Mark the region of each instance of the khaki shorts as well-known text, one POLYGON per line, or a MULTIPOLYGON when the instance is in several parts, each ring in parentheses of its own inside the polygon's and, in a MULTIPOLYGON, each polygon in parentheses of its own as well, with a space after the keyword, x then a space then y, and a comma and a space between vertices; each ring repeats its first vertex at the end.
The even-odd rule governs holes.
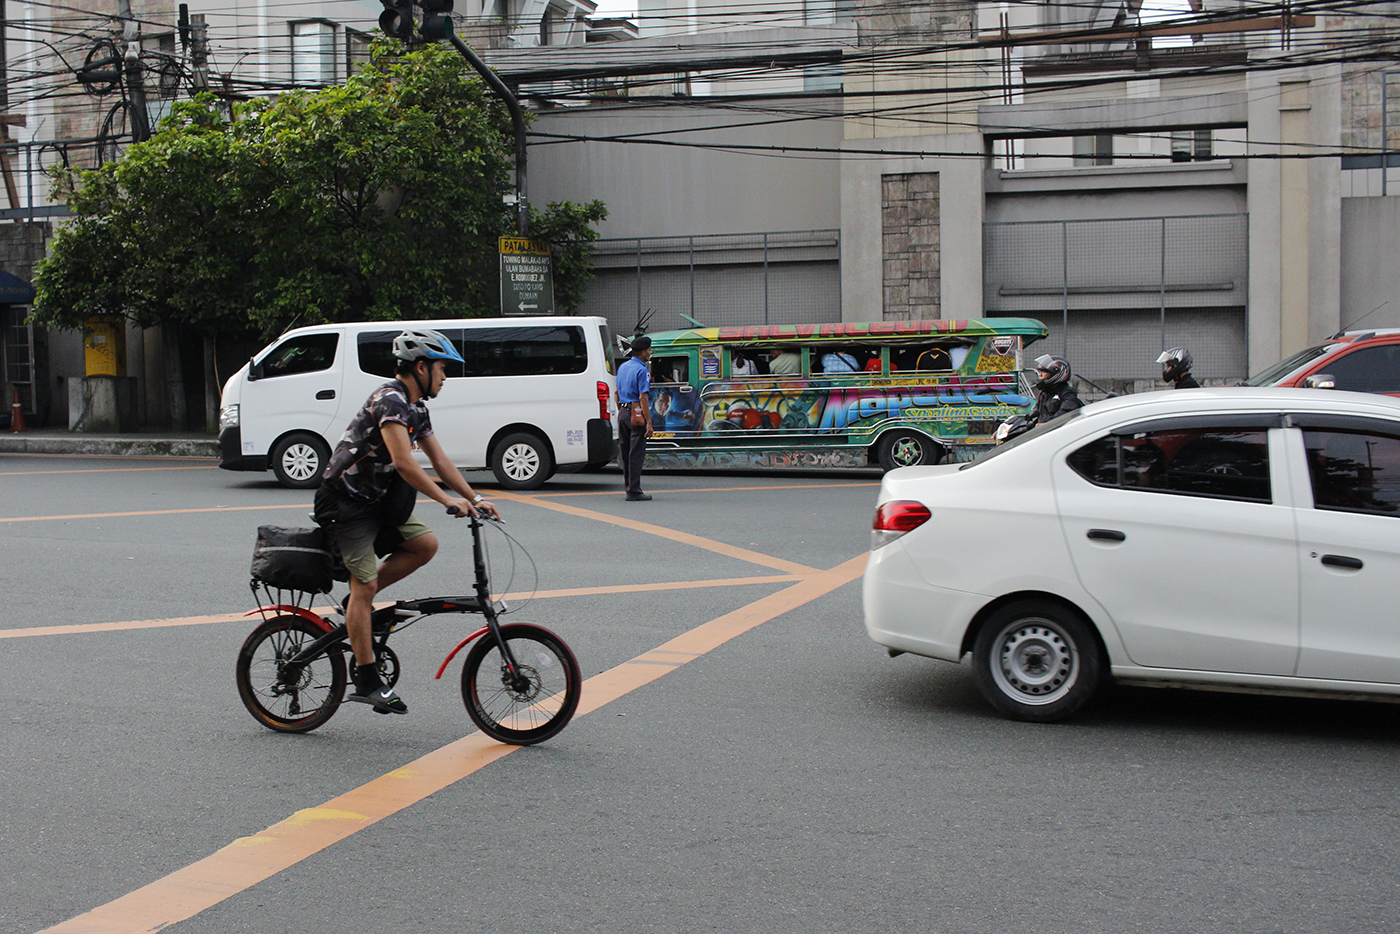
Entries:
MULTIPOLYGON (((374 545, 381 528, 376 521, 351 523, 336 523, 327 527, 327 532, 338 547, 343 561, 348 571, 360 582, 367 583, 377 578, 379 564, 374 545)), ((405 523, 397 527, 397 532, 403 541, 408 541, 430 532, 429 527, 417 519, 416 515, 411 515, 405 523)))

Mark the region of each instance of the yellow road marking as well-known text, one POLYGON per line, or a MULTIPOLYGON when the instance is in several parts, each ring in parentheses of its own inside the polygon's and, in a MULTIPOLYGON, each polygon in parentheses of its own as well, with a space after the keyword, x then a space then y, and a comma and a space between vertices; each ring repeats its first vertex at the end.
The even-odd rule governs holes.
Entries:
MULTIPOLYGON (((664 496, 677 493, 734 492, 804 489, 828 489, 848 487, 879 487, 881 481, 875 481, 828 483, 740 486, 665 489, 664 496)), ((546 497, 551 499, 568 497, 623 496, 623 490, 611 489, 567 492, 555 492, 547 491, 521 496, 521 498, 529 498, 546 497)))
MULTIPOLYGON (((543 591, 508 593, 497 598, 508 601, 668 591, 794 582, 803 579, 793 575, 772 575, 751 577, 570 588, 543 591)), ((243 621, 256 622, 255 618, 242 613, 222 614, 176 618, 81 624, 71 624, 13 629, 0 629, 0 639, 25 637, 137 630, 155 628, 168 628, 243 621)), ((313 608, 320 615, 336 611, 331 606, 313 608)), ((376 606, 388 606, 393 601, 384 601, 376 606)))
POLYGON ((0 523, 7 523, 37 521, 62 521, 69 520, 171 515, 183 515, 222 512, 298 509, 309 512, 312 507, 311 503, 301 504, 273 504, 249 506, 229 506, 98 513, 43 516, 0 517, 0 523))
POLYGON ((217 465, 200 463, 165 466, 91 468, 68 470, 52 470, 0 471, 0 476, 64 475, 69 474, 81 474, 111 472, 146 471, 159 470, 206 470, 217 469, 217 465))
POLYGON ((755 564, 798 575, 808 575, 816 573, 816 569, 794 562, 661 526, 559 503, 531 496, 521 496, 514 494, 499 494, 512 500, 563 513, 623 527, 653 535, 755 564))
MULTIPOLYGON (((39 932, 43 934, 146 934, 186 920, 276 874, 364 828, 430 796, 520 748, 500 745, 477 733, 447 745, 315 808, 303 810, 255 835, 236 840, 210 856, 84 914, 39 932)), ((861 574, 867 559, 863 554, 827 571, 817 571, 793 586, 710 621, 646 653, 585 681, 577 716, 583 716, 656 679, 746 631, 849 583, 861 574)))

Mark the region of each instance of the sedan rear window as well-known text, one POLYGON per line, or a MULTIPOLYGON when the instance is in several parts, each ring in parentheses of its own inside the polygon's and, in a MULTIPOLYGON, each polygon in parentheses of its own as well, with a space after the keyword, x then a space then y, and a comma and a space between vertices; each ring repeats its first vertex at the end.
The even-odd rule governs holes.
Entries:
POLYGON ((1091 483, 1102 486, 1268 503, 1271 499, 1266 426, 1255 429, 1235 428, 1174 428, 1141 432, 1131 435, 1106 435, 1075 451, 1066 459, 1069 466, 1091 483))
POLYGON ((1400 515, 1400 438, 1379 433, 1304 429, 1304 437, 1315 508, 1340 511, 1400 515))

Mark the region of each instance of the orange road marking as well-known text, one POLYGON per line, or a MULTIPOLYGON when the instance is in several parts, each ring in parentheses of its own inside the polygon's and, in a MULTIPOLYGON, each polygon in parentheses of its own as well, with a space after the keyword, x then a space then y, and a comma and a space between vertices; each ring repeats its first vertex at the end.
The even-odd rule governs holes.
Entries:
MULTIPOLYGON (((675 493, 761 491, 799 489, 827 489, 849 487, 879 487, 880 480, 859 482, 795 484, 766 486, 738 486, 666 489, 663 496, 675 493)), ((622 496, 624 491, 613 489, 598 491, 552 492, 546 491, 530 494, 515 494, 527 499, 539 497, 557 498, 591 496, 622 496)))
MULTIPOLYGON (((255 835, 236 840, 208 857, 82 915, 39 932, 43 934, 148 934, 188 919, 373 824, 457 782, 520 747, 498 745, 477 732, 445 746, 315 808, 305 809, 255 835)), ((861 574, 867 559, 863 554, 827 571, 820 571, 786 589, 701 625, 646 653, 585 681, 577 716, 583 716, 668 673, 744 632, 849 583, 861 574)))
POLYGON ((194 464, 192 465, 98 468, 66 470, 26 471, 0 471, 0 476, 52 475, 81 474, 105 472, 168 470, 203 470, 218 469, 216 464, 194 464))
POLYGON ((511 500, 580 517, 611 524, 668 539, 751 563, 796 575, 805 576, 817 573, 816 569, 794 562, 661 526, 559 503, 531 496, 522 496, 514 494, 497 494, 511 500))
POLYGON ((312 507, 311 502, 302 504, 275 504, 248 506, 229 506, 177 509, 63 515, 4 517, 0 518, 0 523, 6 523, 36 521, 52 521, 169 515, 178 515, 223 512, 293 509, 299 509, 309 512, 312 507))
MULTIPOLYGON (((804 579, 793 575, 772 575, 751 577, 625 585, 612 585, 503 594, 495 599, 510 601, 654 592, 795 582, 804 579)), ((153 628, 170 628, 242 621, 254 624, 255 618, 241 613, 230 613, 205 616, 83 624, 72 624, 14 629, 0 629, 0 639, 25 637, 139 630, 153 628)), ((331 606, 313 608, 322 615, 336 611, 331 606)), ((380 607, 390 605, 392 600, 375 604, 380 607)))

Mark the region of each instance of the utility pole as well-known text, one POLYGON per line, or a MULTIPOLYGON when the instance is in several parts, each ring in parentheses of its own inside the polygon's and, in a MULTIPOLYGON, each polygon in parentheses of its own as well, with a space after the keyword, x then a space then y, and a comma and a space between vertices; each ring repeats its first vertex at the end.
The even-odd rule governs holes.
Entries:
POLYGON ((128 103, 128 112, 133 142, 142 142, 148 140, 151 134, 144 90, 140 57, 140 28, 132 13, 130 0, 120 0, 118 17, 123 29, 123 74, 125 79, 128 103))
POLYGON ((201 14, 190 15, 188 3, 180 3, 178 9, 178 30, 183 49, 189 58, 192 72, 192 92, 197 94, 209 89, 208 81, 207 30, 205 16, 201 14))
POLYGON ((10 208, 17 210, 20 206, 18 192, 12 169, 8 147, 8 126, 13 125, 25 126, 24 115, 12 115, 8 113, 8 74, 5 66, 8 59, 7 38, 7 28, 5 0, 0 0, 0 173, 3 177, 10 208))

